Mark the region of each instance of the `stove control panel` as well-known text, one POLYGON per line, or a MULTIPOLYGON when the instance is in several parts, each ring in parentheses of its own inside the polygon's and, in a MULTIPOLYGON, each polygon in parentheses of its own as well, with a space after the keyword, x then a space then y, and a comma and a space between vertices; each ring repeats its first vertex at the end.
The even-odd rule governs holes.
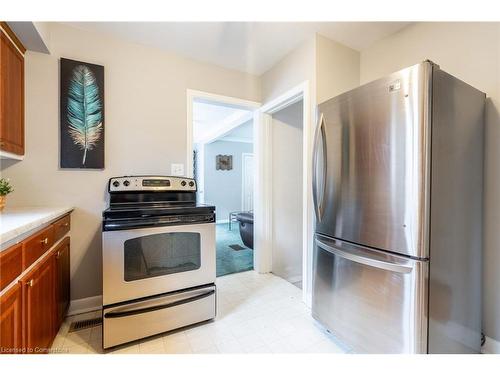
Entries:
POLYGON ((196 183, 194 179, 175 176, 124 176, 122 177, 114 177, 109 180, 108 191, 111 192, 120 192, 133 191, 137 192, 146 191, 189 191, 191 192, 196 191, 196 183))

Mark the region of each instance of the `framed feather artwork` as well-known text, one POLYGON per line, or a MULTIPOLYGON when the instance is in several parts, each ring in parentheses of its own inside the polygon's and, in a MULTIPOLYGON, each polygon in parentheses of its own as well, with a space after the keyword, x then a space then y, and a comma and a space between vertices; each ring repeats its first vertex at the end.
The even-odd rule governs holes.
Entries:
POLYGON ((60 168, 69 168, 104 169, 104 164, 104 66, 61 58, 60 63, 60 168))

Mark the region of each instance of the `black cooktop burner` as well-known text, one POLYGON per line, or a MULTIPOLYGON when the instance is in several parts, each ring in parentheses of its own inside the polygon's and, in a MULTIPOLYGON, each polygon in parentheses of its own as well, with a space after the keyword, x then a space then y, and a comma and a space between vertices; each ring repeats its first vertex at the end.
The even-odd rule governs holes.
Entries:
MULTIPOLYGON (((130 229, 171 225, 182 225, 215 222, 215 206, 196 203, 196 190, 186 182, 192 180, 182 178, 168 177, 162 177, 162 181, 168 178, 171 185, 160 188, 147 186, 142 188, 134 187, 138 190, 130 191, 130 187, 116 188, 110 192, 110 207, 103 212, 103 231, 130 229), (176 184, 176 188, 170 187, 176 184)), ((108 186, 112 186, 112 182, 124 180, 121 178, 111 178, 108 186)), ((135 181, 145 179, 145 177, 132 178, 135 181)), ((152 182, 153 178, 147 176, 147 181, 152 182)))

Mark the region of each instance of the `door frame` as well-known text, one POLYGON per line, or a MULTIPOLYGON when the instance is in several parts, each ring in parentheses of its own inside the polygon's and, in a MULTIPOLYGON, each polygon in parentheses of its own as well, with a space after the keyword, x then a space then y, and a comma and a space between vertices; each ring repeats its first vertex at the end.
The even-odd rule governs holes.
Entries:
POLYGON ((257 110, 261 105, 261 103, 244 99, 216 94, 192 89, 187 89, 186 92, 187 101, 186 105, 187 109, 187 118, 186 151, 187 149, 186 158, 186 177, 193 177, 193 165, 192 161, 193 151, 193 101, 197 100, 225 104, 231 106, 248 109, 249 110, 257 110))
MULTIPOLYGON (((186 176, 193 178, 193 164, 192 160, 193 156, 193 102, 196 100, 224 104, 239 108, 244 108, 254 112, 252 117, 254 121, 253 126, 254 168, 256 168, 255 157, 259 144, 262 140, 256 138, 256 111, 261 107, 261 103, 253 101, 196 90, 190 89, 186 89, 186 96, 187 100, 186 104, 187 112, 186 134, 187 132, 186 149, 186 176)), ((263 273, 270 272, 262 270, 258 261, 259 254, 262 250, 256 242, 255 239, 260 237, 259 229, 254 226, 254 243, 253 260, 255 272, 263 273)), ((254 210, 254 218, 257 223, 265 219, 255 214, 255 207, 254 210)), ((256 200, 256 180, 254 177, 254 208, 256 200)), ((203 162, 198 166, 199 170, 204 168, 203 162)), ((203 154, 204 152, 204 144, 203 146, 203 154)), ((204 198, 204 190, 203 192, 203 200, 204 198)))
POLYGON ((302 204, 303 208, 302 221, 303 234, 302 247, 303 256, 302 267, 303 289, 303 300, 310 308, 312 301, 312 272, 314 221, 312 195, 312 169, 313 145, 316 117, 316 113, 313 109, 315 103, 310 94, 310 81, 305 81, 266 103, 255 112, 254 125, 254 150, 255 154, 254 163, 255 172, 254 209, 254 216, 261 219, 255 221, 256 235, 254 242, 260 250, 256 255, 254 263, 261 273, 272 271, 272 204, 272 115, 277 112, 301 100, 303 101, 303 187, 302 204))
MULTIPOLYGON (((243 212, 244 210, 245 190, 245 173, 246 169, 245 164, 245 157, 251 156, 253 158, 254 166, 255 169, 255 162, 254 153, 252 153, 246 152, 241 154, 242 172, 242 192, 241 199, 242 197, 241 204, 241 208, 243 212)), ((253 189, 254 187, 252 185, 252 196, 253 194, 253 189)))

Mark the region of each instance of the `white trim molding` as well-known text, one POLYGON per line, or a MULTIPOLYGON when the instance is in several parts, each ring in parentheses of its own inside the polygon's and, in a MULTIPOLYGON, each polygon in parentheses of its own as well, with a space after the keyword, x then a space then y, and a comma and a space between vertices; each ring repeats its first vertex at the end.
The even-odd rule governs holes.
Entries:
POLYGON ((70 305, 68 311, 67 316, 70 316, 84 313, 92 311, 101 310, 102 308, 102 295, 95 296, 81 299, 79 299, 70 301, 70 305))
POLYGON ((481 350, 481 353, 486 354, 500 354, 500 341, 498 341, 488 336, 486 336, 485 344, 484 345, 481 350))
POLYGON ((238 137, 224 137, 220 139, 218 139, 218 141, 229 142, 241 143, 252 144, 253 142, 253 140, 248 138, 238 137))
POLYGON ((254 261, 254 268, 260 272, 271 272, 272 268, 272 160, 272 114, 302 100, 303 104, 303 215, 302 219, 303 237, 302 247, 303 251, 303 299, 307 306, 311 307, 312 299, 312 266, 314 226, 312 192, 312 167, 313 142, 315 127, 315 114, 312 110, 313 104, 313 99, 310 94, 310 81, 305 81, 265 104, 257 111, 254 120, 254 147, 256 158, 254 210, 256 217, 254 227, 256 235, 255 241, 258 248, 264 250, 257 253, 257 257, 254 261))
POLYGON ((19 155, 9 152, 1 150, 0 151, 0 159, 15 160, 19 160, 19 161, 24 159, 24 155, 19 155))

